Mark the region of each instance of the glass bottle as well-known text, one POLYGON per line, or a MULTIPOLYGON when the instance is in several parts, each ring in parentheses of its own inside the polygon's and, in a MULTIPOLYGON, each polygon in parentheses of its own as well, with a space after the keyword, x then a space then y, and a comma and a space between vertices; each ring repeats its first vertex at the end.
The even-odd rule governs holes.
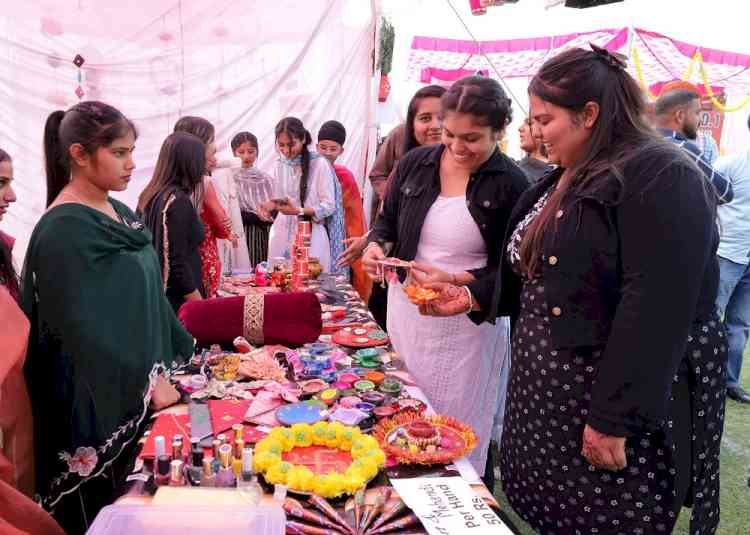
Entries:
POLYGON ((226 443, 219 447, 220 461, 220 468, 217 475, 216 484, 217 487, 231 487, 235 486, 235 477, 232 471, 231 463, 232 459, 232 447, 226 443))
POLYGON ((237 486, 238 490, 246 501, 253 505, 258 505, 261 500, 263 491, 253 470, 253 450, 250 448, 245 448, 242 453, 241 470, 241 475, 237 481, 237 486))
POLYGON ((157 486, 164 486, 169 484, 170 470, 170 457, 166 455, 162 455, 157 458, 156 463, 154 477, 154 481, 157 486))
POLYGON ((216 474, 213 469, 213 459, 209 458, 204 458, 202 464, 201 487, 212 487, 216 486, 216 474))

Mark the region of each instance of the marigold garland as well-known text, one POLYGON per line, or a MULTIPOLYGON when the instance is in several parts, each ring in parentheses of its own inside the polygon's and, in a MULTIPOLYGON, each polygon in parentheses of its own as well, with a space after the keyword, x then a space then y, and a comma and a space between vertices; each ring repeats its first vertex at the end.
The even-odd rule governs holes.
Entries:
POLYGON ((254 466, 256 471, 263 474, 269 484, 283 484, 292 490, 314 493, 325 498, 333 498, 345 494, 354 494, 371 480, 385 464, 385 454, 373 437, 361 434, 360 428, 345 426, 339 422, 319 422, 313 425, 299 423, 289 427, 276 427, 263 439, 255 445, 254 466), (333 471, 323 475, 316 475, 309 468, 283 461, 282 454, 290 451, 296 447, 308 447, 313 445, 324 446, 350 452, 353 461, 344 474, 333 471))

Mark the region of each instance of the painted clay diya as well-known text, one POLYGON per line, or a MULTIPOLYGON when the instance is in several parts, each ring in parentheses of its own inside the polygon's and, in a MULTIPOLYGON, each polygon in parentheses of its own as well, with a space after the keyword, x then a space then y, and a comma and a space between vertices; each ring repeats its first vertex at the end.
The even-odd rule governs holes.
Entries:
POLYGON ((361 380, 354 384, 355 389, 359 392, 365 392, 374 390, 375 386, 373 382, 366 380, 361 380))
POLYGON ((373 431, 373 435, 387 454, 403 464, 447 464, 456 460, 470 452, 477 444, 477 437, 471 427, 455 419, 445 416, 424 416, 409 411, 380 421, 373 431))

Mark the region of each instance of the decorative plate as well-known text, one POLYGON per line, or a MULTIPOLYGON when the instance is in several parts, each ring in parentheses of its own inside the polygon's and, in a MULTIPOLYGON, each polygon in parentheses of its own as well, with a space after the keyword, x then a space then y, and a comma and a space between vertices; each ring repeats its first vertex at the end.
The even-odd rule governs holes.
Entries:
POLYGON ((319 406, 305 402, 282 406, 276 412, 276 417, 279 422, 285 425, 292 425, 298 423, 302 423, 313 424, 323 419, 322 409, 319 406))
POLYGON ((402 464, 447 464, 461 458, 477 446, 477 437, 471 427, 457 420, 447 416, 425 416, 410 412, 405 412, 379 422, 372 433, 385 452, 402 464))
POLYGON ((380 346, 388 344, 389 340, 387 334, 378 328, 368 327, 364 327, 366 330, 366 335, 357 335, 353 332, 362 327, 357 325, 357 328, 352 328, 348 330, 344 329, 340 330, 333 335, 333 342, 339 345, 347 347, 366 348, 380 346))

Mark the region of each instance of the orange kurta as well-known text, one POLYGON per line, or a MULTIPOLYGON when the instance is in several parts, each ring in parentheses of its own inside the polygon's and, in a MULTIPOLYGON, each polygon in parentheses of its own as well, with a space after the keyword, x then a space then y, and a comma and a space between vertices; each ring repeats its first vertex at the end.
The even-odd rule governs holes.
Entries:
MULTIPOLYGON (((0 427, 2 434, 0 453, 0 533, 11 535, 63 535, 62 529, 45 511, 29 498, 34 492, 33 438, 31 405, 23 372, 29 337, 30 323, 5 285, 0 284, 0 357, 0 427)), ((0 231, 0 239, 12 246, 12 239, 0 231)))
MULTIPOLYGON (((366 229, 362 198, 356 181, 350 170, 343 166, 334 165, 335 171, 341 185, 347 238, 360 237, 365 234, 366 229)), ((352 264, 352 284, 364 301, 368 302, 372 287, 372 282, 364 271, 360 258, 352 264)))
POLYGON ((0 427, 2 431, 2 448, 0 452, 9 463, 0 467, 0 478, 29 496, 33 496, 34 485, 32 416, 29 396, 23 372, 29 336, 30 325, 28 320, 5 286, 0 284, 0 347, 2 351, 0 355, 0 427))

